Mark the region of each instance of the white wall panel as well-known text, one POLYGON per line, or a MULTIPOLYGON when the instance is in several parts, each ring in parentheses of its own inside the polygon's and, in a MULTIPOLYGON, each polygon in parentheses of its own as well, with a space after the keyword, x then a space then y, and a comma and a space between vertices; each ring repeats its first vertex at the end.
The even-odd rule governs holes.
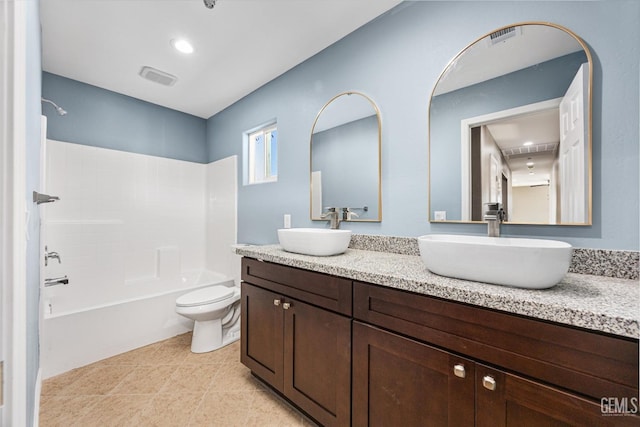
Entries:
POLYGON ((46 277, 69 276, 69 285, 57 287, 48 294, 58 297, 58 310, 67 310, 118 300, 118 290, 131 281, 157 277, 159 271, 174 278, 176 269, 183 271, 204 269, 206 256, 205 223, 206 165, 189 162, 49 140, 47 152, 47 186, 49 193, 59 195, 60 201, 47 207, 48 248, 61 254, 62 264, 54 260, 45 270, 46 277), (165 257, 159 257, 159 248, 164 248, 165 257), (164 259, 167 265, 158 266, 158 259, 164 259))

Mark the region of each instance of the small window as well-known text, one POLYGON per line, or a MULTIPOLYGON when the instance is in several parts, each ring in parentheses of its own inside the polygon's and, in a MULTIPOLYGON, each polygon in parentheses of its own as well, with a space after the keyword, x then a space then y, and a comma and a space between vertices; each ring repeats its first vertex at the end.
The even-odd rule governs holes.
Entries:
POLYGON ((269 125, 261 127, 256 130, 245 133, 245 177, 244 181, 245 185, 277 181, 277 123, 270 123, 269 125))

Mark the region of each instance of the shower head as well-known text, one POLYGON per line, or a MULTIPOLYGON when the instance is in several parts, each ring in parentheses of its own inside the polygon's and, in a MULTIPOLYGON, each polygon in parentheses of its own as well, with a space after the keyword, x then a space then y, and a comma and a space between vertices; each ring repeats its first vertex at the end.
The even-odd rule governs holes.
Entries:
POLYGON ((41 98, 41 101, 44 102, 49 103, 55 107, 57 113, 61 116, 63 116, 67 114, 67 111, 62 108, 56 104, 52 101, 44 98, 41 98))
POLYGON ((216 1, 218 0, 203 0, 205 7, 210 8, 208 9, 213 9, 216 4, 216 1))

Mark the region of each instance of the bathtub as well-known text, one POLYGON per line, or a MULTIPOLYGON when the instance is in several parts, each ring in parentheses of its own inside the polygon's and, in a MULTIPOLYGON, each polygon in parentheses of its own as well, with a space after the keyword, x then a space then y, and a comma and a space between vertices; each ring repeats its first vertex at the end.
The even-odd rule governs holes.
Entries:
POLYGON ((79 297, 73 294, 65 295, 66 289, 62 286, 42 288, 41 359, 42 378, 46 379, 64 372, 192 330, 194 322, 175 313, 175 299, 184 293, 207 286, 218 284, 234 287, 234 281, 227 276, 206 270, 184 272, 171 279, 159 279, 155 277, 125 282, 123 287, 119 289, 117 297, 95 293, 79 297))

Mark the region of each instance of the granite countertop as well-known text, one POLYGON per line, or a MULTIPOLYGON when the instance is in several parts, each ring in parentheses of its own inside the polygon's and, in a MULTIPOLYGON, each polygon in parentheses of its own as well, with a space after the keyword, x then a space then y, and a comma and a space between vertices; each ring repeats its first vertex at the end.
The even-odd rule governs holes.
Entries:
POLYGON ((355 249, 349 249, 342 255, 327 257, 310 256, 286 252, 278 245, 247 246, 239 245, 235 247, 236 254, 290 266, 437 297, 597 331, 633 338, 640 338, 640 287, 637 280, 622 279, 582 274, 568 273, 558 285, 546 290, 528 290, 454 279, 436 275, 428 271, 419 256, 355 249))

